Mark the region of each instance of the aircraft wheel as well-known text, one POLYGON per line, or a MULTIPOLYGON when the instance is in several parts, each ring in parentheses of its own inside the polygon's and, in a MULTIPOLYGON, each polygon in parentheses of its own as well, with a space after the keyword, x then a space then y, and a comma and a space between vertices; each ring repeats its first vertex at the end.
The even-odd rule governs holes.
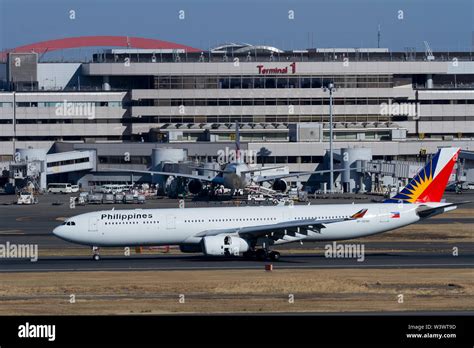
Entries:
POLYGON ((270 259, 274 261, 278 261, 279 260, 281 255, 280 254, 280 253, 276 251, 271 251, 269 255, 270 259))
POLYGON ((99 261, 100 259, 100 255, 98 254, 94 254, 93 257, 94 262, 95 261, 99 261))

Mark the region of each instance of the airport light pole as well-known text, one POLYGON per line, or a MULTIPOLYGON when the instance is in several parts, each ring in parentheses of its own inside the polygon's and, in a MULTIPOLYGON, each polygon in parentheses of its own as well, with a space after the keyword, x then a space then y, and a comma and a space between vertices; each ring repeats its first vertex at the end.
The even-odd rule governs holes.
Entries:
POLYGON ((323 88, 325 92, 329 90, 329 114, 330 118, 329 127, 329 155, 330 157, 329 162, 330 172, 329 193, 333 193, 334 178, 333 155, 333 92, 336 90, 333 83, 329 83, 328 86, 323 88))

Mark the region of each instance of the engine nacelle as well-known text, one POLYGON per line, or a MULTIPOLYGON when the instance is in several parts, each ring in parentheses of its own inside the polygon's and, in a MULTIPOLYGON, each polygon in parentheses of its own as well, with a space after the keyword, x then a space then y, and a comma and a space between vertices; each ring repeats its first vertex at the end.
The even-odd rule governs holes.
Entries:
POLYGON ((179 247, 181 252, 186 253, 198 253, 203 252, 201 244, 181 244, 179 247))
POLYGON ((285 192, 287 191, 288 186, 286 181, 282 179, 279 179, 275 180, 272 186, 272 189, 276 191, 285 192))
POLYGON ((251 248, 248 243, 245 239, 235 236, 225 235, 219 235, 213 236, 204 237, 202 242, 203 246, 203 250, 206 255, 215 256, 228 256, 233 255, 238 256, 238 255, 247 251, 251 248))
POLYGON ((188 188, 189 192, 193 194, 197 194, 200 193, 203 187, 203 185, 201 181, 196 179, 192 179, 188 184, 188 188))

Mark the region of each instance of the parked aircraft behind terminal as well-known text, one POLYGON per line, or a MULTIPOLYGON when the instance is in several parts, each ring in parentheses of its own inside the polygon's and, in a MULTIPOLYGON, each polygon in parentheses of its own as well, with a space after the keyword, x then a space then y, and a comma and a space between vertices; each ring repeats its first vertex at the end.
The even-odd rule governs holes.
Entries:
MULTIPOLYGON (((255 256, 259 259, 279 259, 280 253, 270 250, 273 245, 302 241, 332 241, 359 238, 396 229, 457 208, 460 203, 443 203, 441 199, 458 156, 459 148, 442 148, 410 182, 403 190, 393 197, 381 203, 339 204, 293 206, 159 209, 111 210, 92 212, 71 217, 52 231, 56 236, 70 242, 97 247, 179 245, 182 252, 199 252, 213 256, 228 256, 232 255, 255 256)), ((95 251, 93 259, 99 260, 99 254, 95 251)))
MULTIPOLYGON (((240 143, 239 125, 237 121, 235 135, 236 140, 235 145, 235 158, 225 164, 223 169, 194 168, 213 173, 213 175, 186 174, 177 172, 172 172, 145 170, 134 170, 114 168, 106 168, 101 171, 125 172, 132 173, 142 173, 156 175, 161 175, 167 177, 174 177, 187 179, 187 187, 190 193, 197 194, 201 192, 206 184, 217 186, 223 185, 225 188, 230 189, 234 192, 245 189, 251 185, 267 182, 271 183, 273 190, 282 192, 286 192, 288 188, 286 178, 329 173, 329 170, 299 172, 265 175, 265 172, 281 169, 285 167, 278 166, 254 168, 250 168, 241 156, 240 143)), ((335 172, 343 171, 340 169, 334 169, 335 172)))

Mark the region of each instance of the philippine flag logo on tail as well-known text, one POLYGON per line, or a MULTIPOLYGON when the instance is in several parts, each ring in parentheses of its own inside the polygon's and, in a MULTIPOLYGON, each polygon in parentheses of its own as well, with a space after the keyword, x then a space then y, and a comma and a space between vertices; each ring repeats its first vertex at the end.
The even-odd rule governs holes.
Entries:
POLYGON ((391 212, 391 218, 400 218, 400 212, 391 212))
POLYGON ((405 188, 392 198, 384 201, 386 203, 415 203, 436 202, 440 202, 456 162, 458 158, 459 148, 441 148, 437 153, 413 179, 409 183, 405 188))

